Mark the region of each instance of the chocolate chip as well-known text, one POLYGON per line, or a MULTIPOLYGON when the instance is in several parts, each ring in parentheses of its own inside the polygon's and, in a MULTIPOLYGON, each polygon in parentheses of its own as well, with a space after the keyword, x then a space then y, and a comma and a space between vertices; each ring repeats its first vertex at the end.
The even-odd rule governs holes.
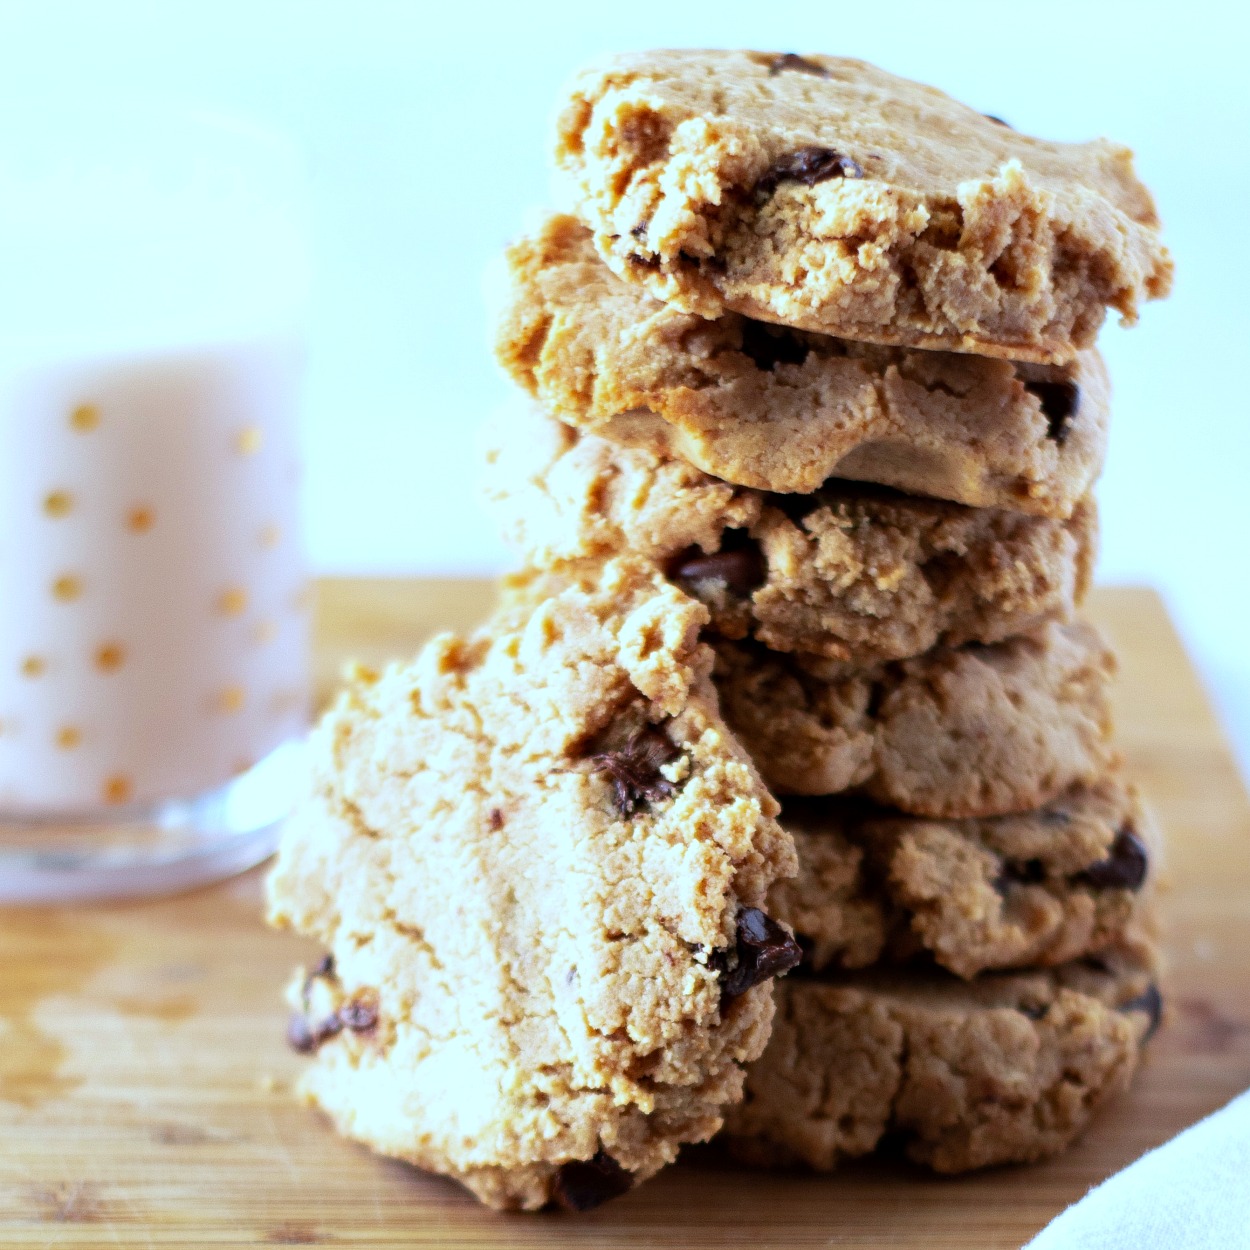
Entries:
POLYGON ((298 1053, 311 1053, 316 1049, 317 1041, 306 1017, 299 1013, 292 1013, 289 1019, 286 1036, 287 1044, 298 1053))
POLYGON ((809 187, 830 179, 840 177, 859 179, 864 177, 864 170, 854 159, 829 148, 813 145, 799 149, 780 158, 758 180, 754 189, 757 194, 770 195, 783 181, 798 181, 809 187))
POLYGON ((1002 893, 1007 884, 1035 885, 1044 882, 1047 875, 1045 866, 1040 859, 1033 858, 1026 861, 1010 860, 1004 861, 995 885, 1002 893))
POLYGON ((721 974, 721 1002, 725 1004, 740 996, 748 990, 795 967, 802 960, 802 950, 797 941, 779 924, 757 908, 744 908, 738 915, 736 930, 735 965, 728 968, 729 952, 718 951, 709 962, 721 974))
POLYGON ((650 218, 646 218, 636 223, 630 230, 630 235, 636 239, 641 239, 645 237, 650 224, 650 218))
POLYGON ((1013 126, 1002 118, 991 114, 986 113, 982 115, 988 120, 996 124, 1009 130, 1014 130, 1013 126))
POLYGON ((1080 401, 1080 389, 1074 382, 1064 381, 1025 381, 1025 388, 1039 398, 1042 410, 1048 422, 1048 436, 1058 444, 1063 445, 1079 409, 1080 401))
POLYGON ((771 63, 768 72, 771 77, 787 71, 800 72, 823 78, 830 78, 829 71, 818 64, 793 53, 786 53, 777 56, 771 63))
POLYGON ((354 1032, 367 1032, 377 1025, 379 1017, 378 1004, 370 998, 358 998, 345 1003, 337 1010, 337 1016, 342 1026, 354 1032))
POLYGON ((1028 1004, 1018 1007, 1018 1010, 1028 1018, 1034 1021, 1040 1021, 1047 1015, 1050 1009, 1050 1004, 1028 1004))
POLYGON ((1163 1007, 1162 996, 1157 984, 1152 982, 1143 993, 1121 1006, 1119 1010, 1124 1013, 1140 1012, 1146 1014, 1148 1019, 1148 1026, 1142 1040, 1147 1041, 1156 1033, 1161 1023, 1163 1007))
POLYGON ((1126 826, 1118 832, 1106 858, 1091 865, 1077 875, 1076 880, 1097 889, 1124 889, 1135 891, 1140 889, 1146 878, 1149 865, 1149 854, 1146 846, 1130 827, 1126 826))
POLYGON ((784 328, 770 326, 756 320, 744 319, 742 326, 741 351, 751 359, 758 369, 772 373, 778 363, 803 365, 811 350, 806 343, 784 328))
POLYGON ((567 1211, 580 1212, 590 1210, 629 1191, 632 1186, 632 1176, 610 1156, 600 1149, 589 1161, 573 1161, 564 1163, 557 1172, 552 1190, 551 1203, 567 1211))
POLYGON ((288 1021, 287 1036, 288 1044, 299 1053, 311 1053, 316 1051, 321 1044, 341 1031, 343 1024, 336 1012, 320 1022, 314 1023, 301 1013, 293 1013, 288 1021))
POLYGON ((504 827, 505 822, 502 811, 498 808, 491 808, 489 815, 489 826, 492 832, 500 832, 504 827))
POLYGON ((310 973, 305 984, 317 978, 332 978, 335 974, 335 962, 333 954, 327 954, 310 973))
POLYGON ((744 597, 764 583, 767 570, 762 553, 753 541, 709 555, 696 546, 688 548, 673 559, 667 568, 670 578, 689 587, 709 581, 721 582, 733 594, 744 597))
POLYGON ((659 771, 663 766, 673 761, 681 754, 680 750, 658 726, 647 724, 635 730, 621 747, 591 755, 588 761, 593 769, 607 774, 612 786, 614 807, 621 816, 631 816, 645 803, 654 803, 672 796, 677 788, 659 771))

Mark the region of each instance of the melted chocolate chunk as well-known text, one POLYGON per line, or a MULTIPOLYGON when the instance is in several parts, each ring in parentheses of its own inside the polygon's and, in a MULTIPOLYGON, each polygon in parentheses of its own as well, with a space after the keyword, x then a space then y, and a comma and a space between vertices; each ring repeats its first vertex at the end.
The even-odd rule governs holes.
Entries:
POLYGON ((1009 884, 1033 885, 1042 883, 1046 878, 1045 866, 1040 859, 1033 858, 1026 861, 1006 860, 994 884, 1001 894, 1009 884))
POLYGON ((1063 445, 1079 409, 1080 401, 1080 388, 1072 381, 1026 381, 1025 388, 1039 398, 1042 410, 1048 422, 1048 436, 1059 445, 1063 445))
POLYGON ((740 350, 751 359, 758 369, 773 373, 777 364, 803 364, 807 358, 810 350, 806 343, 784 328, 770 326, 756 320, 744 319, 742 327, 742 341, 740 350))
POLYGON ((762 982, 782 974, 799 964, 802 958, 802 950, 797 941, 779 924, 757 908, 744 908, 738 915, 735 950, 736 962, 732 968, 727 967, 729 952, 717 951, 709 962, 721 975, 721 1002, 726 1004, 762 982))
POLYGON ((749 540, 743 544, 708 555, 695 545, 680 553, 669 563, 668 576, 689 588, 703 582, 712 581, 722 582, 732 594, 744 597, 764 583, 766 576, 766 564, 758 545, 749 540))
POLYGON ((775 76, 783 72, 790 71, 804 73, 826 79, 830 77, 828 70, 818 64, 793 53, 784 53, 776 57, 769 66, 769 76, 775 76))
POLYGON ((621 816, 631 816, 644 804, 657 802, 671 797, 677 789, 660 771, 663 766, 673 761, 681 754, 680 750, 659 727, 647 724, 634 731, 622 747, 591 755, 588 761, 593 769, 607 774, 612 786, 614 807, 621 816))
POLYGON ((1119 831, 1106 858, 1090 866, 1077 875, 1077 880, 1096 889, 1126 889, 1132 891, 1139 890, 1145 881, 1150 863, 1147 847, 1131 828, 1127 826, 1119 831))
POLYGON ((1152 982, 1143 993, 1121 1006, 1119 1010, 1124 1013, 1142 1012, 1148 1016, 1148 1026, 1142 1040, 1147 1041, 1157 1032, 1162 1019, 1163 1005, 1162 996, 1157 984, 1152 982))
POLYGON ((336 1012, 326 1019, 315 1023, 302 1013, 293 1013, 289 1019, 286 1037, 289 1045, 298 1053, 313 1053, 327 1040, 336 1035, 342 1030, 343 1024, 336 1012))
POLYGON ((589 1161, 573 1161, 562 1164, 554 1180, 551 1203, 569 1212, 587 1211, 624 1194, 632 1187, 632 1176, 601 1149, 589 1161))
POLYGON ((376 1027, 379 1017, 378 1005, 371 996, 350 1000, 337 1010, 337 1017, 342 1026, 354 1032, 366 1032, 376 1027))
POLYGON ((1050 1009, 1050 1004, 1026 1004, 1018 1008, 1019 1011, 1032 1021, 1041 1021, 1048 1013, 1050 1009))
POLYGON ((755 192, 761 195, 771 194, 782 182, 797 181, 809 187, 833 178, 864 178, 864 170, 855 160, 832 149, 814 145, 799 149, 780 158, 756 183, 755 192))
POLYGON ((491 808, 489 815, 489 826, 492 832, 499 832, 504 828, 505 820, 501 809, 497 808, 491 808))
POLYGON ((986 113, 982 115, 988 120, 1009 130, 1014 130, 1014 127, 1009 123, 1000 117, 986 113))

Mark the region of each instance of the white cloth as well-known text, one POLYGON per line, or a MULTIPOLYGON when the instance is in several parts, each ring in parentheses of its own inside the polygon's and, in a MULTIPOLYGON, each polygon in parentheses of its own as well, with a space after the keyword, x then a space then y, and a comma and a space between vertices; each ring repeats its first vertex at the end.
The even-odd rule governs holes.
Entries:
POLYGON ((1101 1184, 1051 1222, 1025 1250, 1250 1250, 1250 1091, 1101 1184))

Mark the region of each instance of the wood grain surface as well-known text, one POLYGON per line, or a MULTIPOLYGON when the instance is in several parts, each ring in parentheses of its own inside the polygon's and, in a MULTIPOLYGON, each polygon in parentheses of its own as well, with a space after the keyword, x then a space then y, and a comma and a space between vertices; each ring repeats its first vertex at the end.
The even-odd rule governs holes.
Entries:
MULTIPOLYGON (((172 900, 76 909, 0 911, 0 1244, 7 1247, 243 1245, 713 1247, 1016 1247, 1090 1186, 1250 1085, 1250 807, 1203 695, 1157 598, 1145 590, 1097 592, 1091 612, 1111 633, 1123 657, 1118 709, 1128 761, 1171 838, 1165 923, 1170 964, 1168 1017, 1132 1092, 1107 1109, 1091 1131, 1066 1157, 1038 1166, 942 1180, 899 1165, 865 1162, 828 1177, 753 1174, 701 1156, 685 1161, 623 1199, 582 1217, 501 1215, 480 1208, 457 1186, 379 1158, 336 1137, 316 1114, 294 1103, 289 1087, 301 1061, 284 1048, 281 988, 292 965, 315 954, 304 942, 261 926, 259 873, 172 900)), ((324 689, 348 653, 373 661, 410 651, 434 628, 468 625, 485 611, 490 590, 479 582, 329 582, 320 592, 320 680, 324 689)))

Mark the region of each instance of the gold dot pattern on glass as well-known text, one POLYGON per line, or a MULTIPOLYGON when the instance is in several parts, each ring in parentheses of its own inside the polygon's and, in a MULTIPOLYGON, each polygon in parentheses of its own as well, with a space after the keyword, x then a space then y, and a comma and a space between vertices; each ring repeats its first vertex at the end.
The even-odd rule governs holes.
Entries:
POLYGON ((95 666, 102 672, 111 674, 120 670, 126 662, 126 650, 120 643, 112 642, 107 642, 100 645, 95 652, 94 658, 95 666))
POLYGON ((263 431, 259 427, 250 426, 240 430, 235 439, 235 446, 238 453, 244 456, 251 456, 256 454, 262 449, 264 441, 263 431))
POLYGON ((64 574, 55 579, 52 585, 52 595, 56 600, 66 603, 75 601, 81 597, 83 590, 83 584, 81 578, 73 574, 64 574))
POLYGON ((55 735, 55 743, 59 749, 67 751, 76 749, 81 745, 83 737, 82 732, 77 726, 67 725, 60 728, 55 735))
POLYGON ((220 595, 217 603, 218 611, 223 615, 230 617, 240 616, 247 610, 248 602, 248 595, 245 588, 235 586, 225 589, 220 595))
POLYGON ((261 547, 265 549, 274 549, 280 544, 282 537, 281 527, 273 523, 264 525, 259 534, 259 542, 261 547))
POLYGON ((95 404, 89 403, 82 403, 75 407, 70 414, 70 424, 72 429, 79 433, 89 433, 98 429, 101 419, 99 408, 95 404))
POLYGON ((43 676, 47 670, 47 661, 40 655, 31 655, 24 658, 20 667, 23 676, 30 679, 36 679, 43 676))
POLYGON ((271 643, 277 635, 278 631, 277 624, 271 620, 265 619, 257 622, 252 628, 251 635, 254 641, 261 646, 271 643))
POLYGON ((155 514, 152 508, 142 505, 137 505, 128 512, 126 518, 126 528, 131 532, 137 534, 146 533, 152 529, 155 523, 155 514))
POLYGON ((128 803, 133 793, 134 789, 132 780, 124 774, 115 774, 105 779, 102 789, 102 796, 105 803, 114 806, 128 803))
POLYGON ((236 714, 242 711, 246 704, 246 692, 241 685, 232 685, 224 688, 215 695, 214 706, 218 712, 229 715, 236 714))
POLYGON ((71 493, 65 490, 53 490, 46 495, 43 505, 44 512, 53 519, 62 519, 72 512, 74 505, 74 499, 71 493))

